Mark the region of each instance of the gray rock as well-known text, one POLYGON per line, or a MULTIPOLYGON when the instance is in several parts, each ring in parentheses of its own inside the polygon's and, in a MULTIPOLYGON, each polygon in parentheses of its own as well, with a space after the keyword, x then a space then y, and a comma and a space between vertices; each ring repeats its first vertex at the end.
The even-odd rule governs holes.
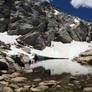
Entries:
POLYGON ((8 30, 8 26, 10 19, 9 21, 10 15, 10 9, 12 6, 11 7, 12 3, 12 0, 1 0, 0 3, 0 32, 4 32, 8 30))
POLYGON ((0 70, 8 70, 8 66, 7 62, 5 62, 1 60, 0 61, 0 70))
POLYGON ((20 38, 22 40, 27 44, 32 46, 37 49, 41 49, 45 48, 45 43, 42 37, 38 32, 33 32, 35 33, 29 33, 25 35, 20 38))

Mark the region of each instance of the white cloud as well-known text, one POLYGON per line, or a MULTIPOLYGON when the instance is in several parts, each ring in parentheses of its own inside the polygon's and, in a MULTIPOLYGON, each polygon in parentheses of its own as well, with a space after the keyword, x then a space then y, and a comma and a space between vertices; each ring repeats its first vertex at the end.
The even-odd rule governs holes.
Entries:
POLYGON ((82 7, 92 8, 92 0, 71 0, 71 5, 72 3, 73 7, 77 8, 82 7))

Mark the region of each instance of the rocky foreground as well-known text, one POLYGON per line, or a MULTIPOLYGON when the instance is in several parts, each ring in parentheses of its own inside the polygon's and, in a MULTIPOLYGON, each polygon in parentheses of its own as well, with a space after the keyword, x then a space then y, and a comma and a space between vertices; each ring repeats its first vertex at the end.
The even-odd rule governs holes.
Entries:
MULTIPOLYGON (((34 58, 34 54, 31 50, 35 48, 36 49, 43 50, 46 46, 50 46, 51 45, 51 41, 57 41, 65 43, 69 43, 73 40, 80 41, 85 41, 89 42, 92 41, 92 24, 73 16, 69 15, 57 8, 57 7, 46 2, 42 3, 30 0, 1 0, 0 3, 0 92, 31 92, 35 91, 42 92, 92 92, 92 76, 91 74, 81 75, 72 75, 69 73, 65 73, 58 75, 51 75, 51 71, 50 70, 46 70, 42 67, 38 67, 33 69, 29 65, 35 63, 39 60, 36 58, 34 58)), ((87 65, 92 65, 92 48, 90 45, 90 50, 80 53, 81 54, 73 59, 73 60, 77 61, 80 63, 87 65)))

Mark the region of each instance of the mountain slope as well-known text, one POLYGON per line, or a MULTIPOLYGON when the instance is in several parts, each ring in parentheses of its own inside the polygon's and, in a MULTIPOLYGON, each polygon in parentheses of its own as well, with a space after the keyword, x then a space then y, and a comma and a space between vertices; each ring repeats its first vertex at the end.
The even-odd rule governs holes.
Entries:
POLYGON ((43 49, 47 46, 50 46, 52 40, 53 41, 60 41, 65 43, 70 42, 73 40, 80 41, 88 41, 92 40, 91 37, 91 33, 90 31, 92 30, 91 26, 92 24, 82 20, 78 18, 67 14, 61 10, 59 9, 55 6, 49 3, 45 2, 38 2, 30 0, 17 0, 13 1, 13 0, 11 2, 6 0, 2 0, 0 3, 2 4, 1 9, 2 7, 4 12, 5 10, 5 13, 2 13, 4 19, 1 18, 0 23, 1 30, 0 28, 0 30, 1 32, 8 31, 8 34, 13 35, 22 35, 18 40, 19 43, 24 42, 22 43, 30 45, 37 49, 43 49), (2 5, 4 4, 5 6, 2 5))

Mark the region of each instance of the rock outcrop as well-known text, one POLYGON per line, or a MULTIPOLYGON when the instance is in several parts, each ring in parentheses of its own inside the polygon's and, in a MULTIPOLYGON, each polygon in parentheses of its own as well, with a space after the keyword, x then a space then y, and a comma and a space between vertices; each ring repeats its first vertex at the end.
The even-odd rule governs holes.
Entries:
POLYGON ((76 57, 73 59, 80 63, 84 65, 92 65, 92 49, 91 49, 89 50, 88 50, 82 53, 77 57, 76 57))
POLYGON ((80 41, 88 41, 92 40, 91 38, 92 24, 82 20, 78 18, 67 14, 61 10, 59 9, 55 6, 46 2, 38 2, 31 0, 4 0, 0 1, 0 8, 2 12, 1 11, 0 18, 0 32, 8 31, 8 34, 13 35, 23 35, 19 38, 21 43, 22 40, 25 44, 27 44, 33 46, 34 48, 42 50, 43 49, 47 46, 50 46, 52 40, 53 41, 60 41, 65 43, 70 42, 73 40, 80 41))

